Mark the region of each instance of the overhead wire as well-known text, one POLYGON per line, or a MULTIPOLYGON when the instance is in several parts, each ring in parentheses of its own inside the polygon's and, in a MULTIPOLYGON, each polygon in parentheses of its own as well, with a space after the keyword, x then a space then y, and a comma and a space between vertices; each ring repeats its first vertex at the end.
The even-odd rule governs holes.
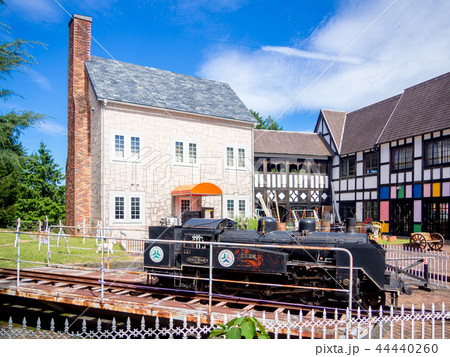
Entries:
MULTIPOLYGON (((271 125, 272 126, 276 124, 281 119, 283 115, 293 107, 295 103, 303 97, 305 93, 331 69, 362 36, 395 4, 399 0, 394 0, 363 30, 330 64, 314 79, 314 80, 310 82, 306 88, 278 115, 271 125)), ((91 35, 91 37, 108 56, 121 66, 125 73, 130 74, 122 64, 122 63, 116 60, 112 55, 95 37, 91 35)), ((158 104, 159 108, 163 110, 170 118, 174 119, 171 113, 149 92, 144 87, 144 91, 158 104)), ((62 6, 58 0, 53 0, 66 14, 72 18, 72 15, 62 6)), ((253 144, 263 136, 261 134, 258 138, 253 141, 253 144)), ((137 80, 132 76, 130 76, 133 80, 137 82, 137 80)), ((158 240, 164 232, 157 238, 158 240)), ((247 169, 251 174, 251 170, 247 169)), ((87 308, 82 314, 88 310, 87 308)))

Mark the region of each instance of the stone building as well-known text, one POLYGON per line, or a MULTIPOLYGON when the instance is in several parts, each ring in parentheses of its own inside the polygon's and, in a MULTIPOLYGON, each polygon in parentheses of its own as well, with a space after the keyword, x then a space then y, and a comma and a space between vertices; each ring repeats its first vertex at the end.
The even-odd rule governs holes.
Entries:
POLYGON ((184 217, 183 213, 189 211, 191 216, 210 215, 236 217, 250 215, 254 204, 252 192, 253 176, 253 130, 255 119, 234 92, 227 84, 90 55, 91 18, 74 14, 69 24, 70 33, 69 50, 69 97, 67 183, 67 224, 73 225, 101 220, 109 227, 142 228, 159 223, 161 218, 176 217, 180 224, 184 217))

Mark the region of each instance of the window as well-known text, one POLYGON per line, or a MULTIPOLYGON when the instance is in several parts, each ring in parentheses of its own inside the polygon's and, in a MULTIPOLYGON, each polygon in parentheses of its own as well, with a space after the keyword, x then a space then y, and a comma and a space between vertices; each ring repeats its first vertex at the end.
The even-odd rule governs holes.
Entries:
POLYGON ((131 197, 131 216, 130 216, 132 220, 139 220, 140 218, 140 198, 138 197, 131 197))
POLYGON ((112 135, 112 140, 111 144, 114 151, 112 154, 112 159, 115 161, 130 161, 135 160, 140 158, 140 153, 142 145, 142 137, 135 135, 128 135, 119 133, 112 135))
POLYGON ((230 199, 228 200, 227 201, 227 217, 233 219, 234 217, 234 200, 230 199))
POLYGON ((245 169, 246 165, 246 150, 243 148, 230 146, 226 146, 225 168, 230 168, 245 169))
POLYGON ((238 206, 239 210, 239 217, 244 218, 245 218, 246 212, 246 201, 244 200, 239 200, 238 206))
POLYGON ((190 210, 190 200, 181 200, 181 211, 182 213, 190 210))
POLYGON ((193 143, 189 143, 189 163, 194 163, 194 165, 197 161, 197 144, 193 143))
POLYGON ((133 137, 132 135, 131 140, 131 154, 136 155, 139 159, 140 147, 140 138, 138 137, 133 137))
POLYGON ((110 192, 110 218, 113 223, 141 223, 145 215, 145 194, 136 192, 128 193, 117 191, 113 191, 115 192, 110 192))
POLYGON ((238 167, 241 168, 245 168, 245 150, 243 148, 239 148, 238 151, 238 167))
POLYGON ((118 158, 124 158, 125 148, 125 140, 123 135, 115 135, 115 157, 118 158))
POLYGON ((378 205, 377 201, 365 201, 364 204, 364 219, 370 218, 374 221, 378 221, 378 205))
POLYGON ((355 158, 353 155, 352 157, 348 157, 341 159, 341 178, 345 178, 354 177, 355 175, 355 170, 356 166, 355 162, 355 158))
POLYGON ((348 202, 344 201, 339 203, 339 210, 340 218, 345 222, 347 218, 354 218, 356 215, 356 203, 354 202, 348 202))
POLYGON ((179 163, 183 163, 184 159, 184 155, 183 142, 178 142, 178 140, 175 144, 175 150, 176 162, 179 163))
POLYGON ((226 218, 233 219, 244 218, 248 216, 247 210, 249 205, 248 204, 248 197, 239 195, 234 195, 232 196, 228 196, 224 197, 223 205, 223 210, 225 214, 226 218))
POLYGON ((174 142, 174 150, 175 150, 174 154, 175 160, 174 159, 175 164, 184 165, 190 165, 194 164, 194 165, 198 164, 198 147, 197 143, 190 142, 186 141, 178 140, 174 142))
POLYGON ((125 217, 125 198, 123 197, 115 197, 115 219, 118 220, 123 220, 125 217))
POLYGON ((227 166, 229 167, 233 167, 234 165, 234 149, 231 147, 227 147, 227 166))
POLYGON ((435 165, 446 164, 450 163, 450 137, 446 137, 438 140, 429 141, 425 142, 425 165, 428 166, 435 165))
POLYGON ((364 156, 364 171, 366 175, 375 174, 378 172, 378 153, 376 152, 369 152, 371 153, 366 153, 364 156))
POLYGON ((400 170, 411 169, 413 166, 413 147, 411 146, 404 146, 400 147, 392 148, 392 155, 391 159, 392 165, 392 170, 400 170))

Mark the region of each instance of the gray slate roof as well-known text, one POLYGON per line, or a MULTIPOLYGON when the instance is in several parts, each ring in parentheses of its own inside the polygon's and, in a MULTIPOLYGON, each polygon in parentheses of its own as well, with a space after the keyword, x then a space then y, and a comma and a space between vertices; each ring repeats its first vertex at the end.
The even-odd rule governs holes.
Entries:
POLYGON ((92 56, 90 61, 85 62, 87 72, 98 99, 105 99, 160 108, 236 120, 253 123, 257 121, 228 84, 143 66, 92 56))

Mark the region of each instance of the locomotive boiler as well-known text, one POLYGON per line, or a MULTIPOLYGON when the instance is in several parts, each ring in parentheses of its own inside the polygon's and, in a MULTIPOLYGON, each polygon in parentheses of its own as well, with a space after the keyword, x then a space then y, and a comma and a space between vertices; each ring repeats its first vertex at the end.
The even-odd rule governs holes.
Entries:
POLYGON ((182 226, 165 227, 161 226, 149 226, 149 241, 145 243, 144 269, 152 275, 152 281, 164 286, 201 291, 207 290, 211 281, 214 293, 227 295, 246 294, 257 295, 264 299, 286 300, 309 305, 322 305, 329 299, 348 300, 348 292, 352 291, 352 302, 362 303, 364 307, 384 305, 387 292, 394 298, 405 291, 403 282, 386 270, 385 259, 385 250, 366 235, 353 232, 337 233, 315 231, 315 221, 308 219, 301 220, 297 231, 277 231, 277 223, 272 217, 261 217, 258 222, 258 230, 242 230, 237 228, 234 221, 227 219, 191 219, 182 226), (353 270, 349 268, 352 259, 353 270))

